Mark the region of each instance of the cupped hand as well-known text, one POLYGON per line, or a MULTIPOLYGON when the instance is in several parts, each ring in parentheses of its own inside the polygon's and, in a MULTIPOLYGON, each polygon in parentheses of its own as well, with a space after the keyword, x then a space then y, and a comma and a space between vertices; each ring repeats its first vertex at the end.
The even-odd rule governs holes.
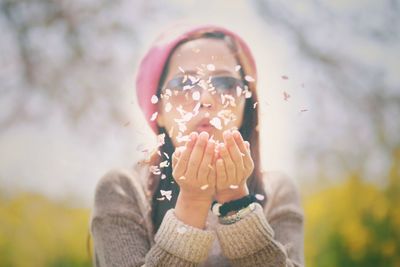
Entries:
POLYGON ((217 155, 213 156, 216 158, 215 164, 216 170, 216 192, 215 199, 220 203, 228 202, 246 196, 249 192, 246 182, 249 177, 252 173, 254 169, 254 163, 251 156, 249 144, 247 141, 244 141, 239 131, 235 130, 236 131, 225 131, 223 135, 224 142, 217 147, 217 155))
POLYGON ((180 197, 181 197, 187 200, 211 202, 216 190, 216 176, 215 171, 212 166, 214 159, 215 143, 213 140, 209 140, 209 135, 207 132, 203 132, 199 135, 195 132, 193 132, 184 147, 176 149, 172 156, 172 166, 173 170, 172 174, 175 181, 180 187, 180 197))
POLYGON ((177 148, 173 155, 172 159, 173 177, 180 187, 181 193, 186 199, 194 200, 209 201, 214 197, 219 203, 223 203, 240 198, 248 194, 249 192, 246 182, 254 169, 254 164, 250 151, 249 142, 244 141, 239 131, 225 131, 223 135, 223 142, 216 146, 214 141, 209 139, 208 133, 203 132, 199 135, 195 132, 190 135, 190 139, 184 147, 177 148))

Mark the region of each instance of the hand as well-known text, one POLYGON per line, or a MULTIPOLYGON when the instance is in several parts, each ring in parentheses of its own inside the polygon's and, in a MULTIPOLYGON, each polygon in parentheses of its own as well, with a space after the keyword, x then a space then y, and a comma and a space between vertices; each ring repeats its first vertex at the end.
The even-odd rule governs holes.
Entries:
POLYGON ((243 139, 239 131, 235 130, 232 134, 230 131, 225 131, 223 135, 224 143, 221 143, 217 148, 217 153, 215 167, 216 165, 216 194, 215 198, 219 203, 223 203, 238 199, 249 194, 249 191, 246 182, 248 178, 254 170, 254 163, 251 157, 249 143, 243 139))
POLYGON ((180 198, 187 201, 200 202, 211 202, 214 194, 215 194, 215 172, 213 175, 212 165, 214 154, 215 144, 213 140, 208 141, 209 135, 207 132, 203 132, 199 135, 194 131, 190 136, 190 140, 188 141, 183 149, 178 149, 173 153, 172 160, 172 167, 173 171, 172 174, 176 182, 180 187, 180 198))

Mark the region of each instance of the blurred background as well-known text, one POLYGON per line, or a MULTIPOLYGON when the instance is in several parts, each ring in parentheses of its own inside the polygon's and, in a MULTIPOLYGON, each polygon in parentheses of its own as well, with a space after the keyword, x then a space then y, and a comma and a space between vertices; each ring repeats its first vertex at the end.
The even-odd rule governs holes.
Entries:
POLYGON ((397 206, 400 202, 400 56, 400 1, 345 0, 327 1, 294 1, 290 2, 262 0, 210 1, 100 0, 0 0, 0 266, 92 266, 87 250, 88 224, 96 182, 108 170, 115 167, 130 167, 141 155, 144 147, 151 147, 156 141, 149 128, 145 127, 134 93, 134 78, 138 62, 148 46, 167 25, 183 20, 222 25, 242 34, 254 52, 258 66, 260 101, 263 169, 280 170, 289 174, 300 186, 305 213, 305 254, 307 266, 400 266, 400 214, 397 206))

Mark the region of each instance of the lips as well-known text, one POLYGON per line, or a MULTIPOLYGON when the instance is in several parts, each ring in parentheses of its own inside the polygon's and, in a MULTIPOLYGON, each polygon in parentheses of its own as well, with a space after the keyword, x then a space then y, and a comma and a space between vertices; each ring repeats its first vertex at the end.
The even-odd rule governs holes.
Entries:
POLYGON ((212 131, 214 127, 211 125, 208 118, 204 118, 206 119, 202 119, 196 126, 197 131, 199 132, 204 131, 208 132, 212 131))

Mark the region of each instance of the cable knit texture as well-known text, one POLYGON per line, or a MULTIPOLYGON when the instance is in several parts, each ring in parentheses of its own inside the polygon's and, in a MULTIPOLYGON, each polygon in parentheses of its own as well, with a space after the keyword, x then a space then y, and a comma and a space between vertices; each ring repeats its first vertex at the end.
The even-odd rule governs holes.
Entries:
POLYGON ((264 208, 256 202, 256 209, 241 220, 231 225, 220 225, 216 216, 209 212, 205 229, 200 229, 185 224, 175 217, 174 209, 170 209, 166 214, 157 233, 153 235, 153 226, 150 213, 151 197, 145 194, 148 169, 145 165, 131 169, 117 169, 109 171, 99 181, 96 188, 93 209, 90 222, 90 228, 93 239, 94 249, 93 261, 95 267, 118 266, 148 266, 214 266, 218 267, 229 266, 244 267, 248 266, 295 267, 304 266, 303 212, 297 186, 289 177, 279 172, 265 172, 264 176, 268 201, 264 208))

